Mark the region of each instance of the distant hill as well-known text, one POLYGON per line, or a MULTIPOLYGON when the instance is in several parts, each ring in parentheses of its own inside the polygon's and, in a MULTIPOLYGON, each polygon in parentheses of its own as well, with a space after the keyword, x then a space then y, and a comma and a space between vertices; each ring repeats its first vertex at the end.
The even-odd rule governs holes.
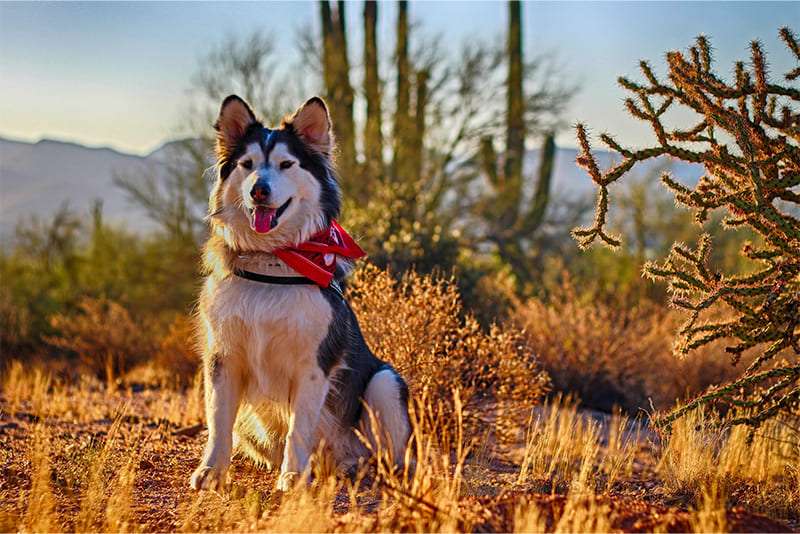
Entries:
MULTIPOLYGON (((112 182, 116 175, 135 176, 159 171, 175 146, 175 142, 167 143, 146 156, 127 154, 108 148, 93 148, 74 143, 47 140, 31 143, 0 138, 0 239, 7 240, 17 223, 34 215, 46 220, 64 203, 80 212, 87 212, 96 198, 102 200, 106 219, 135 231, 146 231, 154 227, 140 208, 128 201, 124 192, 112 182)), ((554 194, 560 197, 574 197, 590 194, 595 189, 586 173, 575 165, 576 149, 560 148, 557 153, 553 188, 554 194)), ((700 175, 703 167, 678 162, 672 170, 683 181, 695 181, 700 175)), ((526 169, 533 171, 538 167, 539 152, 535 149, 526 155, 526 169)), ((601 166, 609 165, 613 154, 601 152, 597 154, 601 166)), ((641 166, 644 172, 658 164, 651 162, 641 166)))
POLYGON ((137 176, 160 171, 176 142, 167 143, 145 156, 124 153, 108 148, 95 148, 73 143, 45 139, 35 143, 24 142, 0 138, 0 236, 7 238, 18 222, 35 216, 45 220, 64 203, 80 213, 87 212, 96 198, 102 200, 105 218, 113 223, 123 225, 135 231, 145 231, 155 227, 140 208, 128 201, 125 193, 112 182, 115 176, 137 176))

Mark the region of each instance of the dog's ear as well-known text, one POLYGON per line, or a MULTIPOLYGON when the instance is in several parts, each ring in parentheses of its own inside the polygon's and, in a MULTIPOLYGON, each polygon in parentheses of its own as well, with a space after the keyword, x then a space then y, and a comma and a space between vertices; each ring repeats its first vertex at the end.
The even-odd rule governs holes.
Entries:
POLYGON ((305 144, 318 152, 329 155, 333 148, 333 138, 331 121, 326 104, 320 97, 315 96, 307 101, 285 122, 291 125, 296 133, 305 144))
POLYGON ((237 95, 230 95, 223 100, 218 117, 214 125, 217 135, 217 141, 216 146, 217 156, 222 159, 229 155, 235 148, 246 132, 249 126, 256 122, 255 116, 249 105, 237 95))

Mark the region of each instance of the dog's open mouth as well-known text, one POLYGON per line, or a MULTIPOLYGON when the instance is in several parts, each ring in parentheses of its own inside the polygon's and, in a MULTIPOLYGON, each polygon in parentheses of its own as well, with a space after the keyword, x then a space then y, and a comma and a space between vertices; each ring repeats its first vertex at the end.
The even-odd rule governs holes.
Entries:
POLYGON ((276 209, 263 205, 258 205, 250 210, 250 218, 251 228, 256 232, 260 234, 265 234, 277 226, 279 217, 286 211, 292 199, 290 198, 282 205, 276 209))

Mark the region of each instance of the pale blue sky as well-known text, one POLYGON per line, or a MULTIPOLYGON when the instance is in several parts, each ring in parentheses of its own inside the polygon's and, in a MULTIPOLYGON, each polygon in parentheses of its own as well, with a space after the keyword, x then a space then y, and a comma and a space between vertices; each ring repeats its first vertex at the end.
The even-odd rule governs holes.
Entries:
MULTIPOLYGON (((309 23, 317 31, 317 6, 316 2, 236 3, 24 3, 0 2, 0 135, 27 140, 50 137, 144 153, 178 134, 185 94, 199 58, 225 35, 261 29, 275 33, 279 48, 289 57, 295 57, 296 29, 309 23)), ((571 122, 584 121, 594 128, 617 132, 623 140, 635 143, 648 131, 626 116, 621 105, 624 94, 615 81, 619 74, 636 75, 638 59, 649 58, 662 73, 664 51, 686 47, 699 32, 711 37, 720 69, 728 74, 735 59, 748 57, 748 42, 755 37, 763 41, 775 76, 794 65, 777 36, 778 27, 788 24, 800 33, 800 3, 736 2, 531 2, 524 5, 524 35, 526 52, 556 51, 569 77, 583 86, 566 116, 571 122)), ((444 34, 446 42, 460 43, 466 39, 492 39, 504 32, 507 9, 505 2, 411 2, 410 13, 426 34, 444 34)), ((349 4, 351 58, 359 57, 361 2, 349 4)), ((380 3, 380 21, 389 36, 397 7, 391 3, 380 3)), ((572 132, 564 132, 559 138, 560 144, 574 145, 572 132)), ((391 37, 380 41, 385 53, 392 45, 391 37)))

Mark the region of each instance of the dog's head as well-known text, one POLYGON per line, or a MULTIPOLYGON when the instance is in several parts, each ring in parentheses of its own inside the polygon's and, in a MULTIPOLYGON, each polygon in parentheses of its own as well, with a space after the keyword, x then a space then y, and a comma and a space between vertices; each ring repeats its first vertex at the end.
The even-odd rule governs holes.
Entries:
POLYGON ((213 231, 221 235, 229 246, 237 250, 254 251, 270 251, 278 247, 301 243, 327 226, 332 218, 337 217, 340 207, 340 191, 332 165, 333 139, 329 114, 324 101, 317 97, 311 98, 292 115, 284 119, 279 128, 269 129, 257 120, 250 106, 238 96, 231 95, 223 101, 215 127, 217 134, 216 152, 219 173, 210 198, 210 219, 213 231))

